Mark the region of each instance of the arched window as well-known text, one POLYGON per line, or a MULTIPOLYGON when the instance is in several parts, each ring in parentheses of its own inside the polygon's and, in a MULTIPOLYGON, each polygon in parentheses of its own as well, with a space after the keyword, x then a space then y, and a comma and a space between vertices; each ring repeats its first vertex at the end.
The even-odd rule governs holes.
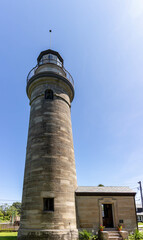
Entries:
POLYGON ((45 99, 48 99, 53 100, 53 91, 51 89, 47 89, 45 92, 45 99))

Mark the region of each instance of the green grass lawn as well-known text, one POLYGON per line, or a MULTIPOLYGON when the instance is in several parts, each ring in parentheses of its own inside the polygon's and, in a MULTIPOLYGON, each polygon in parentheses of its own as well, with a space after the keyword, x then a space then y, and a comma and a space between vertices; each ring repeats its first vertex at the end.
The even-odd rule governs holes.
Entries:
POLYGON ((138 225, 143 225, 143 223, 142 222, 138 222, 138 225))
POLYGON ((0 240, 17 240, 17 232, 0 232, 0 240))

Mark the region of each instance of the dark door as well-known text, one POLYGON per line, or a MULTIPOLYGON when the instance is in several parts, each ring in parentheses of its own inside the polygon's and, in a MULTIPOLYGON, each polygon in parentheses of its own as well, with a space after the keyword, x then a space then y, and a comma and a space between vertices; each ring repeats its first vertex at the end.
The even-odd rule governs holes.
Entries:
POLYGON ((112 208, 112 204, 104 204, 102 205, 103 211, 103 225, 107 228, 113 228, 113 219, 112 208))

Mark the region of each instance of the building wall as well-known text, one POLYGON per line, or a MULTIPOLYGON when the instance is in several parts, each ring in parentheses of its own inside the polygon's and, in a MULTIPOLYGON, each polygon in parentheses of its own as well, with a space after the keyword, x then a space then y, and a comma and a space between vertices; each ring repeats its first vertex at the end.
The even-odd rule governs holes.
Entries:
POLYGON ((136 227, 137 228, 136 216, 134 200, 134 196, 83 196, 76 196, 77 219, 77 223, 79 230, 80 228, 87 229, 94 229, 96 232, 99 228, 100 224, 103 224, 102 213, 102 204, 112 204, 113 219, 114 227, 115 228, 116 228, 119 222, 119 220, 123 220, 123 230, 133 231, 136 227))

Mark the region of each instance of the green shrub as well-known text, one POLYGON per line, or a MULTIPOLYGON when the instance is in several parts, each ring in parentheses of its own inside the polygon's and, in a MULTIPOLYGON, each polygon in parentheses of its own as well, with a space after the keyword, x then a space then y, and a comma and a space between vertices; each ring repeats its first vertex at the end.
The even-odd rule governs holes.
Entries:
POLYGON ((143 233, 142 232, 138 232, 140 231, 136 229, 134 233, 129 235, 129 239, 137 240, 142 239, 143 239, 143 233))
POLYGON ((79 233, 79 239, 82 240, 94 240, 98 239, 98 236, 96 235, 91 234, 93 233, 86 231, 88 230, 84 230, 80 232, 79 233))
POLYGON ((10 221, 10 216, 4 216, 3 219, 5 221, 10 221))

